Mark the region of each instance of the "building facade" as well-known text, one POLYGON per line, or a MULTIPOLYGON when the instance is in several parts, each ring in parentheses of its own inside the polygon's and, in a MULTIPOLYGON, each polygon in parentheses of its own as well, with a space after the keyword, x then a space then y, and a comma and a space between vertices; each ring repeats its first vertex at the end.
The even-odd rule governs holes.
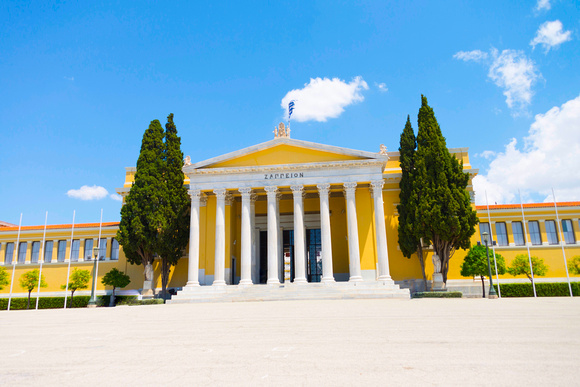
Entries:
MULTIPOLYGON (((422 277, 418 260, 404 258, 398 246, 397 223, 400 172, 398 152, 387 152, 383 145, 378 152, 361 151, 291 139, 288 130, 281 124, 275 131, 274 140, 193 164, 187 156, 183 169, 191 198, 190 244, 183 257, 172 271, 168 287, 193 290, 197 287, 239 285, 246 287, 262 284, 313 283, 395 283, 403 287, 419 289, 422 277)), ((518 254, 526 253, 542 258, 549 267, 548 277, 561 279, 566 277, 564 255, 569 259, 579 254, 580 202, 528 204, 523 206, 497 205, 476 208, 480 223, 471 243, 477 244, 483 231, 491 233, 495 243, 493 250, 502 254, 508 264, 518 254)), ((10 272, 15 269, 14 292, 22 292, 16 281, 23 272, 43 266, 43 273, 49 286, 41 292, 56 293, 65 282, 69 265, 92 270, 91 248, 99 241, 99 224, 48 226, 44 237, 44 226, 23 226, 18 240, 18 226, 0 223, 0 264, 10 272)), ((103 275, 114 267, 130 275, 132 283, 123 291, 137 293, 143 286, 143 267, 128 264, 115 238, 118 223, 105 223, 101 229, 98 292, 110 291, 99 282, 103 275)), ((466 251, 456 251, 451 259, 447 286, 459 283, 481 286, 478 282, 460 277, 460 266, 466 251)), ((478 172, 470 166, 467 148, 449 149, 462 163, 472 179, 478 172)), ((128 193, 134 178, 135 168, 127 168, 124 187, 117 190, 122 196, 128 193)), ((157 259, 154 265, 156 288, 160 288, 160 263, 157 259)), ((427 247, 427 278, 432 276, 431 250, 427 247)), ((504 274, 502 281, 522 281, 504 274)), ((471 181, 468 190, 474 199, 471 181)), ((8 295, 8 286, 0 294, 8 295)))

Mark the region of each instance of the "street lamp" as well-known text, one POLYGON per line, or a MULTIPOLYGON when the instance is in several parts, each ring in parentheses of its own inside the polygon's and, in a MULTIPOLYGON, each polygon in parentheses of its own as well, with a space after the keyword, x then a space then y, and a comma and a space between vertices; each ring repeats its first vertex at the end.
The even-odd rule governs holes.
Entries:
POLYGON ((491 266, 490 262, 488 244, 489 246, 489 235, 487 232, 483 232, 482 237, 486 247, 486 253, 488 265, 488 270, 490 283, 489 290, 489 298, 497 298, 497 294, 493 285, 491 266))
POLYGON ((99 248, 94 246, 93 251, 94 259, 93 274, 93 278, 91 292, 91 297, 88 303, 88 307, 96 307, 97 303, 95 295, 95 291, 96 271, 96 266, 99 252, 99 248))

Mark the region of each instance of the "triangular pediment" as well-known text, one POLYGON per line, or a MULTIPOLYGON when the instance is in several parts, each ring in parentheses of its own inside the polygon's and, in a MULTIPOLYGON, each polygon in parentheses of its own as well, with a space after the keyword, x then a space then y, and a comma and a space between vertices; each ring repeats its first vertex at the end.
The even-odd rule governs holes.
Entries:
POLYGON ((354 150, 346 148, 332 146, 285 138, 279 138, 267 142, 246 148, 191 165, 192 169, 207 168, 232 168, 296 164, 322 163, 361 160, 384 159, 388 156, 377 153, 354 150))

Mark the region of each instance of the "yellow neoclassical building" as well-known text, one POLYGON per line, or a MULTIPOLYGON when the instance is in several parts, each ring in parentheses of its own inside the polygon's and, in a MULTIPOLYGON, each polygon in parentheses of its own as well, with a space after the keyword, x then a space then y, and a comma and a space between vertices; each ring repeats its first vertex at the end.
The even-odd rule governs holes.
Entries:
MULTIPOLYGON (((275 131, 275 139, 204 161, 192 162, 187 156, 183 168, 191 199, 190 244, 178 264, 172 271, 168 286, 180 291, 174 299, 194 299, 257 289, 266 294, 283 288, 294 289, 310 283, 312 291, 362 292, 409 298, 409 290, 419 290, 422 285, 420 266, 417 258, 405 259, 398 246, 397 223, 400 172, 398 152, 388 152, 382 144, 378 152, 361 151, 292 139, 282 123, 275 131)), ((48 288, 42 289, 42 293, 57 293, 65 282, 68 266, 92 269, 91 249, 101 238, 98 293, 110 291, 102 286, 99 279, 114 266, 131 276, 131 284, 123 291, 135 294, 143 288, 143 267, 128 264, 115 238, 118 223, 105 223, 101 229, 95 224, 48 226, 45 235, 43 226, 23 226, 18 240, 18 226, 0 224, 0 262, 10 273, 15 270, 15 282, 22 273, 42 265, 48 288)), ((568 202, 555 205, 551 203, 509 205, 477 206, 480 223, 472 241, 477 244, 483 231, 491 233, 495 244, 491 249, 505 256, 507 265, 518 253, 541 257, 549 267, 550 280, 566 279, 565 260, 580 254, 578 238, 580 202, 568 202)), ((465 251, 456 251, 451 259, 447 286, 480 293, 480 283, 459 274, 465 251)), ((463 162, 464 169, 473 178, 478 172, 471 167, 467 148, 454 148, 449 151, 463 162)), ((128 194, 134 178, 135 168, 126 168, 125 184, 117 193, 128 194)), ((160 288, 160 262, 155 261, 155 288, 160 288)), ((427 278, 432 276, 431 250, 427 247, 427 278)), ((501 282, 528 280, 500 275, 501 282)), ((14 282, 14 293, 24 291, 14 282)), ((5 287, 0 293, 7 295, 10 287, 5 287)), ((474 200, 471 183, 467 188, 474 200)))

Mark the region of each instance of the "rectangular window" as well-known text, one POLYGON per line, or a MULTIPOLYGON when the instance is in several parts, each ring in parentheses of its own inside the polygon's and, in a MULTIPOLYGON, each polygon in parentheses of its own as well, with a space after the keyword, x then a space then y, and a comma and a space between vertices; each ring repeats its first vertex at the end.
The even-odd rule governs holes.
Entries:
POLYGON ((99 259, 102 260, 106 258, 107 244, 107 240, 106 238, 102 238, 100 239, 99 250, 99 259))
POLYGON ((575 238, 575 234, 573 226, 573 222, 571 220, 567 219, 568 220, 562 220, 562 226, 564 235, 564 239, 566 244, 575 244, 576 242, 575 238))
POLYGON ((532 245, 542 245, 542 240, 538 221, 530 221, 528 222, 530 237, 532 245))
POLYGON ((481 241, 482 244, 485 245, 483 235, 485 231, 488 234, 490 243, 489 241, 490 247, 492 243, 491 240, 491 236, 489 223, 485 223, 487 222, 483 223, 480 223, 479 225, 481 241))
POLYGON ((14 242, 10 242, 6 244, 5 257, 4 263, 8 265, 8 264, 12 264, 14 251, 14 242))
POLYGON ((25 263, 26 258, 27 246, 27 242, 20 242, 18 252, 18 263, 25 263))
POLYGON ((118 257, 119 251, 119 245, 118 241, 114 238, 112 239, 111 252, 111 260, 118 260, 119 256, 118 257))
POLYGON ((73 262, 77 262, 79 257, 80 245, 80 240, 73 240, 71 246, 71 261, 73 262))
POLYGON ((58 240, 57 257, 57 261, 60 262, 64 262, 66 257, 66 249, 67 241, 65 240, 60 240, 59 242, 58 240))
POLYGON ((40 243, 41 242, 37 241, 32 242, 31 262, 34 263, 38 263, 40 248, 40 243))
POLYGON ((505 222, 498 222, 495 224, 496 232, 496 236, 499 246, 508 246, 509 244, 507 233, 507 230, 505 222))
POLYGON ((44 262, 46 263, 50 263, 52 259, 53 251, 53 241, 46 241, 45 243, 44 258, 44 262))
POLYGON ((92 259, 93 249, 93 243, 94 243, 93 239, 87 239, 85 240, 84 251, 84 259, 86 260, 90 260, 92 259))
POLYGON ((523 231, 523 227, 522 222, 517 221, 519 222, 512 222, 512 231, 515 245, 520 246, 521 246, 525 245, 525 241, 523 231))
POLYGON ((550 244, 558 244, 558 239, 556 227, 556 224, 554 220, 547 220, 545 223, 548 242, 550 244))

